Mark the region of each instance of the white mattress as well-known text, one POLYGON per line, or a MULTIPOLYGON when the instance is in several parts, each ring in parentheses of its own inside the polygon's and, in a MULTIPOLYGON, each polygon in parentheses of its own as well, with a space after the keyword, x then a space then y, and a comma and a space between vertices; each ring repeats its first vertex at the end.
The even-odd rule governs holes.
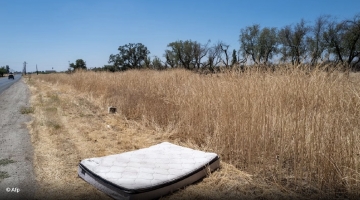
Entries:
POLYGON ((80 162, 78 169, 78 175, 86 181, 115 199, 155 199, 177 190, 196 181, 206 176, 206 166, 212 171, 218 168, 220 160, 217 154, 195 150, 183 147, 166 142, 164 142, 150 147, 129 152, 101 157, 85 159, 80 162))

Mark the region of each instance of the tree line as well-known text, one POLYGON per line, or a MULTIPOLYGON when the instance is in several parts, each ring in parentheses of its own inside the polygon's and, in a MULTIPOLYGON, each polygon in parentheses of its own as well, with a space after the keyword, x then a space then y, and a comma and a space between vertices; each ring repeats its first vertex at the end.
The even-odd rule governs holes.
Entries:
POLYGON ((360 13, 349 20, 337 21, 332 16, 321 16, 316 19, 313 25, 308 25, 303 19, 294 25, 288 25, 279 29, 272 27, 268 27, 262 28, 257 24, 241 29, 240 40, 240 49, 244 57, 250 57, 255 64, 268 64, 271 59, 276 56, 283 62, 289 62, 294 65, 305 63, 315 65, 321 62, 328 62, 344 64, 353 68, 359 68, 360 58, 360 13))
MULTIPOLYGON (((163 55, 165 62, 156 56, 151 60, 149 49, 141 43, 131 43, 119 46, 117 54, 111 54, 108 61, 109 65, 92 69, 96 71, 103 70, 115 72, 130 69, 150 68, 159 70, 168 68, 203 69, 215 70, 218 66, 229 67, 240 66, 246 63, 259 64, 267 66, 271 65, 275 62, 288 63, 295 65, 306 63, 314 66, 325 62, 345 65, 355 70, 360 70, 360 14, 356 14, 353 18, 340 21, 329 15, 320 16, 310 25, 303 19, 299 22, 295 24, 287 25, 281 28, 273 27, 262 27, 258 24, 254 24, 241 29, 239 36, 240 49, 231 51, 229 45, 222 41, 211 44, 210 40, 204 44, 190 40, 180 40, 169 43, 163 55)), ((74 69, 79 68, 84 68, 83 62, 80 58, 80 63, 72 64, 69 66, 74 69)))
POLYGON ((0 77, 3 77, 5 75, 3 74, 8 74, 10 71, 10 69, 8 65, 0 67, 0 77))

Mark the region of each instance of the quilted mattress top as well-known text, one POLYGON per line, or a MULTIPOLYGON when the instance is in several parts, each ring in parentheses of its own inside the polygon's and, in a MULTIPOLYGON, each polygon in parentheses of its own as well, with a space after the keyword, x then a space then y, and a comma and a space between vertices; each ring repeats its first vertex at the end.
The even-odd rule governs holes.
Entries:
POLYGON ((200 169, 214 159, 218 158, 217 154, 213 153, 205 152, 183 147, 166 142, 164 142, 159 144, 146 148, 119 154, 101 157, 85 159, 80 162, 80 163, 93 173, 102 178, 118 186, 131 190, 144 189, 171 182, 188 175, 199 169, 200 169))

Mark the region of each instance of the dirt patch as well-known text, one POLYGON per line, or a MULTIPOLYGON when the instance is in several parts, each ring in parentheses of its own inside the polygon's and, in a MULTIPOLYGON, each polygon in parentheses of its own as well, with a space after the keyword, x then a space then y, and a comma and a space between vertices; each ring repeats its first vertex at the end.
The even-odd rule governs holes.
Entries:
POLYGON ((36 183, 34 175, 32 162, 33 150, 31 143, 30 136, 26 127, 25 123, 31 120, 30 115, 21 114, 21 107, 29 107, 29 98, 30 94, 27 85, 21 80, 20 80, 5 91, 0 96, 0 145, 0 195, 1 199, 34 199, 34 195, 36 190, 36 183))

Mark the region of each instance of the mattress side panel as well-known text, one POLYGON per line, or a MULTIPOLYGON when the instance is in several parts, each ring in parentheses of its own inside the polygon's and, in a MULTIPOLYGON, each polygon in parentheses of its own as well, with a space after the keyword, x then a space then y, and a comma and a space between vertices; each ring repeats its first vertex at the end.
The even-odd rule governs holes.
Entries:
MULTIPOLYGON (((150 191, 142 193, 138 193, 131 196, 130 199, 157 199, 165 196, 175 192, 202 179, 203 178, 207 175, 207 168, 205 168, 188 177, 177 182, 175 182, 169 185, 150 191)), ((211 172, 219 168, 220 164, 220 159, 217 159, 217 160, 208 166, 209 167, 211 172)))
POLYGON ((115 199, 124 200, 128 200, 130 199, 130 195, 118 188, 116 188, 113 186, 103 181, 97 177, 94 176, 90 173, 84 168, 82 168, 79 164, 78 171, 78 176, 96 188, 115 199))

